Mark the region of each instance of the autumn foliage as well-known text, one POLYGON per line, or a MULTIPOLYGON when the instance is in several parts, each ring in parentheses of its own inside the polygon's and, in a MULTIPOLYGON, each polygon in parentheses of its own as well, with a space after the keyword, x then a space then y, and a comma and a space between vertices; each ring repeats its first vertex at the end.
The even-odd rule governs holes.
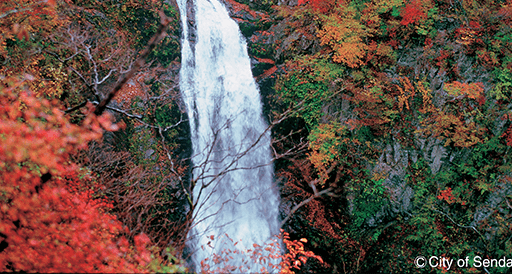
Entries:
MULTIPOLYGON (((122 187, 114 187, 115 182, 92 171, 99 166, 103 170, 107 169, 104 162, 90 163, 86 155, 103 153, 101 157, 105 158, 109 151, 98 151, 95 147, 101 146, 105 131, 116 131, 125 127, 124 121, 114 124, 112 114, 108 113, 98 117, 92 113, 95 109, 94 101, 99 100, 111 87, 113 80, 132 63, 135 50, 147 41, 153 28, 148 23, 142 32, 138 32, 135 39, 127 40, 133 30, 128 27, 127 21, 136 22, 133 12, 145 13, 149 21, 155 15, 156 3, 145 4, 135 1, 126 1, 121 9, 113 9, 109 4, 97 3, 92 5, 87 1, 43 1, 22 0, 18 1, 1 1, 0 9, 0 143, 0 271, 47 272, 166 272, 185 270, 172 251, 167 237, 158 248, 153 240, 157 231, 169 226, 151 230, 151 218, 140 219, 141 214, 156 215, 154 208, 162 211, 162 192, 170 182, 161 183, 146 189, 130 187, 127 180, 122 182, 122 187), (136 224, 119 218, 118 206, 139 214, 136 224), (148 206, 134 206, 141 197, 146 199, 145 203, 155 203, 148 206), (101 20, 90 20, 89 14, 101 14, 101 20), (122 203, 113 198, 123 197, 122 203), (90 5, 85 10, 82 5, 90 5)), ((152 58, 159 54, 154 50, 152 58)))
MULTIPOLYGON (((288 274, 294 273, 293 270, 300 270, 302 265, 306 263, 308 259, 313 258, 323 264, 323 259, 319 256, 315 255, 313 251, 307 251, 304 247, 304 243, 307 243, 307 239, 303 238, 299 240, 290 240, 290 234, 281 229, 281 235, 277 236, 269 242, 262 245, 254 244, 252 248, 245 250, 240 250, 233 248, 235 250, 228 249, 221 251, 220 254, 212 254, 212 258, 207 258, 201 261, 201 271, 204 273, 218 273, 235 272, 246 273, 250 272, 267 273, 272 273, 277 270, 279 273, 288 274), (235 257, 239 260, 242 259, 242 265, 236 266, 231 264, 235 257), (283 254, 283 248, 285 253, 283 254)), ((234 248, 240 241, 234 241, 227 235, 220 235, 229 243, 233 244, 234 248)), ((213 240, 215 236, 210 234, 209 239, 213 240)), ((214 248, 211 246, 203 247, 200 248, 214 248)))
POLYGON ((8 85, 0 88, 0 136, 2 143, 0 150, 1 189, 0 204, 0 270, 5 271, 68 272, 139 272, 154 259, 147 248, 150 243, 149 238, 143 234, 136 237, 133 246, 122 235, 124 228, 115 216, 107 213, 112 206, 105 198, 97 197, 92 187, 101 188, 86 171, 69 161, 70 154, 86 148, 89 141, 96 140, 102 136, 103 130, 118 130, 117 125, 111 124, 111 117, 107 114, 99 117, 89 114, 80 126, 71 124, 60 109, 59 102, 34 97, 25 82, 31 79, 27 74, 24 79, 11 78, 7 81, 8 85))
MULTIPOLYGON (((257 78, 272 86, 261 94, 269 94, 271 119, 285 113, 288 118, 272 129, 276 179, 280 183, 285 231, 278 240, 243 251, 225 250, 202 261, 202 272, 253 271, 306 271, 357 273, 415 273, 414 256, 440 255, 455 258, 478 255, 497 258, 511 254, 512 190, 511 185, 512 103, 512 1, 328 0, 299 0, 297 5, 272 5, 279 15, 266 17, 264 22, 241 24, 247 30, 258 29, 247 44, 264 72, 257 78), (245 264, 235 269, 231 260, 243 255, 245 264), (262 42, 256 36, 265 34, 269 38, 262 42)), ((173 76, 168 67, 179 66, 179 31, 167 35, 164 46, 151 53, 152 60, 134 80, 137 87, 116 98, 124 108, 117 115, 124 117, 128 130, 111 134, 101 143, 104 131, 118 129, 108 115, 97 117, 90 114, 94 106, 84 102, 99 101, 127 69, 152 34, 158 1, 127 0, 123 1, 51 1, 20 0, 0 2, 0 238, 0 271, 45 272, 155 272, 176 270, 152 244, 184 246, 188 219, 175 201, 191 199, 181 182, 188 169, 180 165, 177 141, 187 134, 172 127, 178 122, 172 114, 177 91, 169 88, 177 83, 162 80, 160 75, 173 76), (147 98, 165 99, 151 105, 147 98)), ((467 268, 454 271, 507 273, 508 269, 467 268)), ((288 2, 269 0, 268 5, 288 2)), ((235 246, 240 242, 225 238, 235 246)), ((243 11, 257 14, 246 6, 243 11)), ((446 269, 431 269, 443 274, 446 269)), ((167 259, 174 256, 166 249, 167 259)))
MULTIPOLYGON (((301 36, 316 37, 312 47, 299 47, 305 43, 299 38, 287 48, 295 52, 283 58, 283 72, 278 76, 275 87, 275 108, 291 105, 298 110, 292 125, 276 130, 275 137, 280 140, 289 136, 292 143, 307 140, 307 149, 292 155, 289 143, 275 149, 286 156, 277 161, 277 177, 283 179, 282 198, 292 209, 288 228, 306 236, 322 257, 332 268, 316 265, 318 269, 348 273, 413 273, 415 254, 444 254, 450 258, 481 254, 510 254, 511 181, 510 148, 512 144, 512 122, 510 108, 512 90, 511 1, 449 1, 383 0, 363 1, 338 1, 328 9, 321 8, 321 1, 302 1, 291 11, 283 7, 280 14, 290 16, 281 22, 289 27, 285 42, 301 36), (314 195, 322 191, 327 193, 319 197, 314 195)), ((507 269, 493 269, 488 272, 505 273, 507 269)), ((468 272, 485 271, 474 268, 468 272)), ((446 272, 440 268, 431 271, 446 272)))
POLYGON ((318 33, 317 35, 320 39, 321 45, 327 45, 333 50, 333 61, 337 63, 342 63, 352 68, 360 66, 363 62, 363 58, 366 54, 368 47, 364 40, 369 33, 367 29, 361 23, 354 19, 357 13, 356 10, 346 7, 338 7, 339 11, 339 16, 331 16, 327 18, 324 26, 318 33))
POLYGON ((330 0, 298 0, 298 4, 300 5, 305 4, 309 5, 314 9, 319 12, 324 13, 328 12, 330 8, 332 8, 336 5, 336 1, 330 0))
POLYGON ((422 1, 414 0, 407 4, 406 4, 400 15, 402 16, 402 20, 401 20, 400 24, 406 26, 410 24, 414 24, 419 22, 419 21, 427 19, 427 15, 423 10, 422 5, 422 1))

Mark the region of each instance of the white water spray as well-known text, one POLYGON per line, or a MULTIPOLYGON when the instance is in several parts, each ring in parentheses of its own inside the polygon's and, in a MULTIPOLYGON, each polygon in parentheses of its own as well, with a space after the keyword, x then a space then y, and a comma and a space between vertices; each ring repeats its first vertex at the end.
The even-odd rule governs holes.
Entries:
MULTIPOLYGON (((190 123, 193 152, 192 161, 195 167, 193 171, 193 202, 197 205, 193 211, 194 221, 189 236, 189 246, 192 252, 192 261, 197 271, 201 271, 200 262, 206 258, 211 258, 213 254, 221 255, 222 250, 244 250, 253 248, 253 244, 262 245, 279 232, 278 212, 279 196, 273 182, 273 169, 271 163, 270 140, 270 132, 266 131, 267 125, 262 117, 262 107, 259 91, 252 75, 245 39, 242 36, 236 22, 232 20, 224 6, 217 0, 192 0, 195 16, 194 21, 195 29, 189 29, 187 13, 187 0, 178 0, 183 29, 182 50, 182 67, 180 73, 180 87, 187 109, 190 123), (195 30, 195 43, 191 45, 189 35, 195 30), (234 242, 226 239, 226 233, 234 242), (214 240, 206 237, 214 235, 214 240)), ((242 265, 242 258, 236 256, 229 263, 235 267, 242 265)), ((258 265, 249 270, 259 271, 258 265)))

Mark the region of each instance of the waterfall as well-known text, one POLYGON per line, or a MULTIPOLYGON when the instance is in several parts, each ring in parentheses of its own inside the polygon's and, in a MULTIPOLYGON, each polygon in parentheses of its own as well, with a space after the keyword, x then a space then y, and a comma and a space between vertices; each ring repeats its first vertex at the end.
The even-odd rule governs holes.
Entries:
MULTIPOLYGON (((196 271, 200 271, 200 261, 215 254, 221 255, 224 249, 240 251, 253 248, 253 244, 262 245, 279 232, 278 212, 279 196, 273 181, 273 168, 271 163, 270 132, 266 130, 268 126, 262 116, 262 104, 258 88, 252 75, 246 43, 236 22, 231 19, 225 7, 217 0, 178 0, 183 30, 182 45, 182 67, 180 73, 180 89, 188 112, 193 149, 193 202, 197 205, 193 210, 193 224, 188 236, 192 255, 191 260, 196 271), (192 8, 195 15, 193 19, 187 17, 187 11, 192 8), (189 27, 189 19, 193 21, 189 27)), ((243 264, 242 257, 231 252, 229 264, 237 267, 243 264)), ((259 265, 249 266, 252 272, 259 272, 259 265)))

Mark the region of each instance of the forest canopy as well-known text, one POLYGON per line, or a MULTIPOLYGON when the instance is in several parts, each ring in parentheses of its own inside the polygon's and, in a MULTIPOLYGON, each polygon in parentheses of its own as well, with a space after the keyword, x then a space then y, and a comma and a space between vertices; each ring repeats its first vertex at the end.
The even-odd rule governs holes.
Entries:
MULTIPOLYGON (((255 246, 251 259, 261 260, 257 252, 267 248, 283 262, 274 267, 282 272, 405 273, 418 272, 417 256, 445 258, 451 260, 470 258, 465 266, 427 265, 423 271, 441 273, 508 273, 510 267, 478 265, 478 260, 512 258, 512 173, 511 160, 512 132, 512 1, 469 0, 392 0, 354 0, 224 1, 247 39, 249 52, 264 101, 265 117, 271 122, 275 178, 281 193, 282 246, 255 246)), ((172 1, 17 0, 0 2, 0 271, 61 272, 187 272, 185 242, 190 223, 190 146, 187 116, 180 101, 179 80, 181 34, 178 10, 172 1), (93 113, 97 107, 132 68, 165 20, 166 31, 142 64, 100 115, 93 113)), ((212 260, 229 266, 229 250, 205 262, 204 272, 223 271, 230 268, 215 268, 212 260)))

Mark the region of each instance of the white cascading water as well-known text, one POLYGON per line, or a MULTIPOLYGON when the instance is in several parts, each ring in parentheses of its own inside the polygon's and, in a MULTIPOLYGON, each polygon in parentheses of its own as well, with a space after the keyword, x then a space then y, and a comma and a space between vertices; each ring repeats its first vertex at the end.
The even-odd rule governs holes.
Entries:
MULTIPOLYGON (((201 270, 200 262, 207 258, 212 258, 212 254, 222 255, 223 250, 245 250, 253 248, 253 244, 262 245, 274 235, 279 233, 278 211, 279 195, 273 182, 273 168, 271 164, 270 132, 266 131, 267 125, 262 117, 262 105, 259 91, 252 74, 245 40, 241 34, 237 23, 231 19, 225 7, 217 0, 192 0, 193 9, 195 14, 195 42, 192 46, 189 40, 190 32, 187 16, 187 0, 178 0, 183 30, 182 47, 182 65, 180 73, 180 89, 188 111, 193 149, 192 161, 194 165, 193 176, 193 202, 197 205, 193 210, 193 225, 188 237, 192 255, 191 260, 197 272, 201 270), (226 233, 233 242, 227 239, 226 233), (214 235, 214 240, 208 237, 214 235)), ((231 253, 230 265, 238 267, 244 264, 242 256, 231 253)), ((260 265, 249 266, 249 271, 260 272, 260 265)))

